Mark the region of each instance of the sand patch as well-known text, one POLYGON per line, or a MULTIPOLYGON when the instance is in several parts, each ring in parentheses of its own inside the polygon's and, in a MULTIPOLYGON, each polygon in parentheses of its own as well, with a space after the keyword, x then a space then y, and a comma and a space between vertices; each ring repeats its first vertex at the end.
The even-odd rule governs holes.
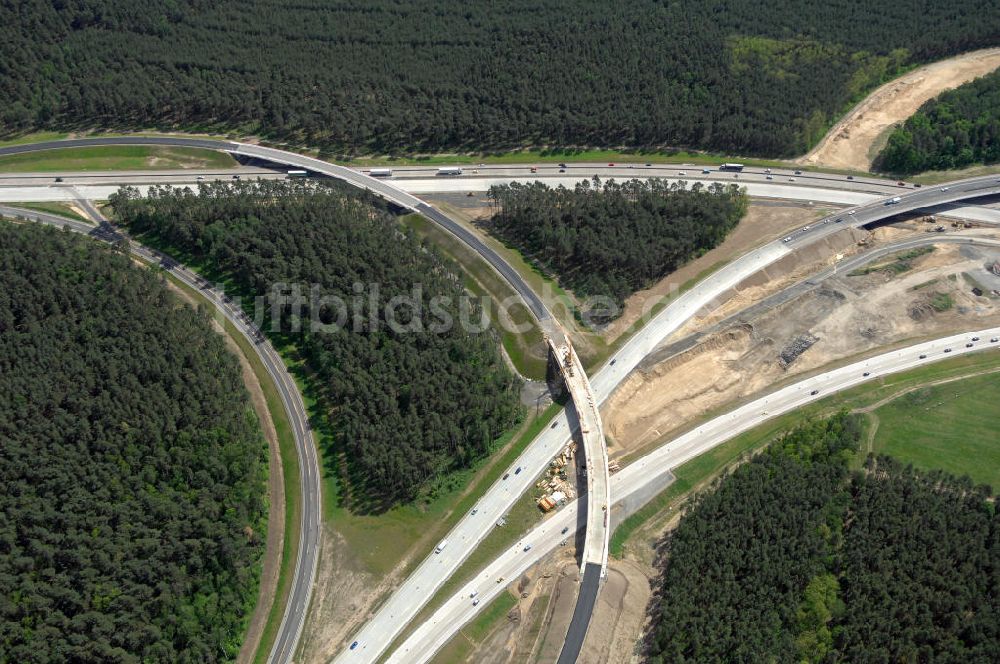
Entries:
POLYGON ((875 154, 888 137, 889 130, 915 113, 920 106, 942 92, 956 87, 1000 68, 1000 47, 972 52, 921 67, 878 88, 837 123, 811 152, 796 161, 802 164, 833 168, 866 171, 870 169, 875 154))

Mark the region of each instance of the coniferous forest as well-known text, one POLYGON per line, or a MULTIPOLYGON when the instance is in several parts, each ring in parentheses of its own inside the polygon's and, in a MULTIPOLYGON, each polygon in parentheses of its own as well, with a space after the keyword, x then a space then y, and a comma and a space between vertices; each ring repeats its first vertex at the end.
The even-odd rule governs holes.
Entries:
POLYGON ((945 170, 966 167, 975 164, 994 164, 1000 162, 1000 70, 948 91, 927 102, 913 115, 891 133, 887 144, 874 163, 877 169, 900 174, 910 174, 930 170, 945 170))
POLYGON ((462 325, 464 291, 455 267, 445 262, 432 246, 421 244, 392 217, 356 192, 312 185, 301 180, 203 184, 196 193, 188 189, 153 188, 145 199, 134 189, 124 189, 110 200, 120 221, 147 241, 163 245, 193 263, 209 262, 222 277, 231 281, 249 309, 257 296, 266 310, 262 328, 280 344, 289 345, 306 364, 309 393, 321 403, 323 419, 335 447, 326 454, 330 470, 351 482, 350 506, 360 511, 379 510, 414 497, 428 481, 490 454, 499 436, 520 420, 519 384, 501 359, 498 335, 492 326, 481 330, 481 304, 472 300, 463 316, 477 327, 462 325), (420 311, 404 305, 390 315, 386 306, 399 296, 412 296, 420 311), (296 313, 291 289, 297 288, 305 300, 296 313), (389 325, 391 315, 400 326, 389 325))
POLYGON ((152 272, 132 265, 130 258, 94 241, 49 228, 0 223, 0 457, 0 662, 154 662, 167 664, 231 661, 238 652, 256 596, 266 528, 266 446, 237 365, 204 313, 182 305, 152 272))
POLYGON ((862 470, 851 474, 847 467, 861 434, 855 418, 841 413, 828 420, 812 422, 791 431, 694 501, 666 543, 658 622, 649 642, 651 662, 705 661, 888 662, 993 662, 1000 651, 1000 624, 996 608, 1000 598, 1000 518, 994 510, 990 489, 940 472, 919 472, 888 457, 870 457, 862 470))
POLYGON ((730 153, 786 156, 806 151, 853 101, 906 67, 1000 42, 1000 3, 977 0, 864 0, 682 1, 638 0, 622 3, 593 0, 483 2, 366 0, 247 0, 237 3, 202 0, 25 0, 0 4, 0 134, 38 129, 181 127, 239 131, 345 153, 507 149, 525 146, 660 146, 695 147, 730 153))
MULTIPOLYGON (((706 188, 698 182, 689 189, 682 183, 657 180, 595 181, 579 183, 572 189, 550 188, 541 183, 496 185, 487 192, 493 210, 488 229, 546 271, 558 277, 562 286, 572 290, 578 297, 603 296, 611 299, 618 314, 626 297, 678 269, 683 263, 720 244, 745 214, 749 199, 738 186, 714 183, 706 188)), ((604 322, 609 316, 604 307, 595 306, 584 312, 594 323, 604 322)))

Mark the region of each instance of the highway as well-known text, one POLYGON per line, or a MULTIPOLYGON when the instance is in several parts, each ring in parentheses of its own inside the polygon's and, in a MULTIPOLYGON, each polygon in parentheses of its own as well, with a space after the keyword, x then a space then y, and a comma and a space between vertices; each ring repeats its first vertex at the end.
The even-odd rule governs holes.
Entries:
MULTIPOLYGON (((1000 326, 945 337, 880 354, 791 384, 704 423, 627 466, 611 477, 612 496, 616 507, 678 467, 718 445, 773 418, 840 391, 892 374, 953 357, 1000 348, 1000 326)), ((388 658, 387 662, 394 664, 418 664, 428 661, 458 630, 505 590, 508 584, 495 582, 500 577, 512 582, 537 562, 554 551, 577 529, 578 499, 547 518, 457 591, 388 658), (480 601, 475 607, 469 597, 475 592, 480 601), (524 552, 524 545, 531 543, 531 549, 524 552)))
MULTIPOLYGON (((625 345, 590 381, 598 403, 603 402, 624 377, 650 352, 692 316, 749 276, 784 256, 792 249, 808 245, 848 224, 861 225, 906 211, 996 193, 1000 188, 994 176, 953 183, 947 192, 938 187, 907 190, 900 204, 887 207, 878 202, 865 204, 838 224, 835 215, 793 233, 788 242, 777 241, 766 244, 731 263, 674 300, 625 345)), ((488 489, 478 504, 475 513, 466 515, 448 535, 450 546, 439 554, 430 554, 354 638, 359 642, 355 650, 343 649, 336 661, 374 661, 405 625, 487 534, 569 440, 569 432, 565 414, 561 414, 525 451, 512 466, 508 475, 488 489)), ((273 149, 227 143, 225 149, 235 153, 273 161, 343 179, 358 186, 370 189, 405 208, 426 210, 422 201, 385 181, 374 179, 347 168, 273 149)), ((220 143, 198 139, 92 139, 84 144, 176 144, 219 149, 220 143)), ((0 151, 29 151, 23 146, 14 146, 0 151)), ((27 149, 41 149, 37 143, 27 149)))
MULTIPOLYGON (((278 354, 238 305, 197 275, 166 255, 151 250, 136 242, 130 241, 131 252, 146 263, 157 266, 169 272, 188 286, 199 291, 250 343, 276 386, 292 429, 299 462, 302 509, 300 540, 294 575, 281 625, 269 657, 269 662, 290 662, 302 630, 310 601, 318 562, 321 527, 321 498, 320 469, 305 405, 295 383, 278 354)), ((87 200, 83 205, 97 226, 49 214, 16 208, 0 207, 0 216, 21 217, 41 223, 65 228, 110 243, 124 239, 87 200)))

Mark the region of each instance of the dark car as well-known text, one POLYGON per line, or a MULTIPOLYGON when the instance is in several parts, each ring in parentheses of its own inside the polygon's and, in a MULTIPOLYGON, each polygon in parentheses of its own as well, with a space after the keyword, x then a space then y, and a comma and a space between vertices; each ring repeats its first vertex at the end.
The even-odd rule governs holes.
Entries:
POLYGON ((562 529, 561 534, 565 535, 568 532, 569 528, 568 526, 562 529))
POLYGON ((818 390, 812 390, 810 393, 810 395, 816 395, 818 394, 818 390))
POLYGON ((509 472, 504 474, 502 479, 505 480, 509 477, 510 473, 509 472))
POLYGON ((517 467, 515 471, 514 470, 515 474, 516 475, 520 473, 522 469, 521 467, 517 467))
POLYGON ((968 343, 966 343, 966 347, 969 348, 973 347, 974 344, 970 342, 968 343))
POLYGON ((867 377, 870 376, 870 372, 864 372, 863 375, 863 377, 867 377))
POLYGON ((953 352, 951 348, 947 348, 942 352, 947 353, 953 352))
POLYGON ((550 428, 553 429, 558 425, 558 422, 553 422, 550 428))
POLYGON ((567 166, 567 164, 565 163, 560 163, 558 164, 560 168, 566 168, 567 166))
POLYGON ((351 644, 350 649, 351 650, 355 650, 359 643, 358 641, 355 641, 351 644))
POLYGON ((919 359, 926 359, 927 355, 925 354, 921 354, 920 356, 919 354, 919 359))
POLYGON ((63 177, 56 177, 55 180, 55 182, 62 182, 64 181, 63 177))
POLYGON ((854 176, 852 175, 848 175, 847 178, 849 180, 854 180, 854 176))

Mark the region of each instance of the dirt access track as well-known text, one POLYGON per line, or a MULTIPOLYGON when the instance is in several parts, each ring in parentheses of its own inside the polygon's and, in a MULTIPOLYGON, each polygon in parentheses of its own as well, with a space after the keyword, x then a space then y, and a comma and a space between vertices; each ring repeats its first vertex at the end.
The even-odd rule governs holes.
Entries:
POLYGON ((921 67, 878 88, 834 126, 813 150, 795 162, 805 165, 852 170, 869 171, 876 152, 884 143, 892 127, 914 114, 922 104, 941 93, 989 73, 1000 67, 1000 48, 993 48, 968 53, 921 67))

